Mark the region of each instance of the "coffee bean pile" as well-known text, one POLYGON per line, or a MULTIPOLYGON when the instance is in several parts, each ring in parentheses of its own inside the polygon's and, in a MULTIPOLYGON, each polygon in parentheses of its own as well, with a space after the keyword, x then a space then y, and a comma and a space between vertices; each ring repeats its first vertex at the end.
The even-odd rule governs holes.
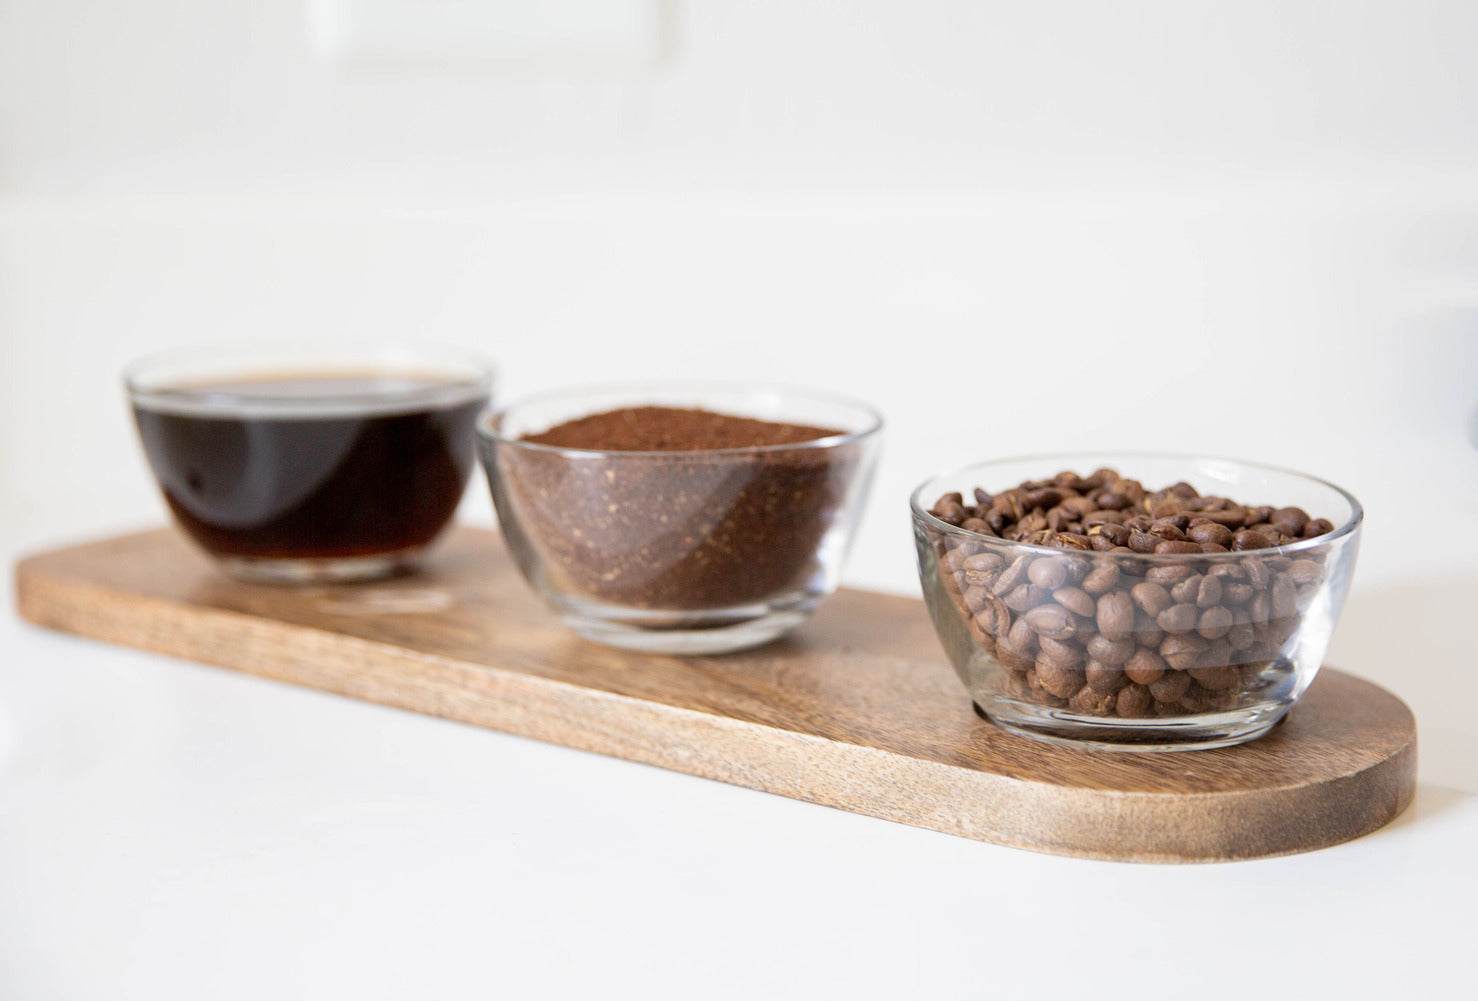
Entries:
POLYGON ((1324 580, 1324 551, 1282 555, 1275 548, 1333 532, 1334 524, 1297 508, 1240 504, 1223 497, 1201 495, 1184 481, 1155 492, 1109 468, 1085 476, 1066 471, 1047 481, 1029 481, 994 495, 977 488, 970 505, 959 492, 942 495, 929 512, 941 521, 973 533, 1058 550, 1021 553, 959 533, 931 530, 941 581, 977 643, 1002 668, 996 680, 1004 694, 1034 703, 1093 716, 1134 718, 1179 716, 1231 708, 1256 699, 1280 670, 1279 656, 1324 580), (1177 559, 1142 559, 1147 554, 1181 557, 1177 559))

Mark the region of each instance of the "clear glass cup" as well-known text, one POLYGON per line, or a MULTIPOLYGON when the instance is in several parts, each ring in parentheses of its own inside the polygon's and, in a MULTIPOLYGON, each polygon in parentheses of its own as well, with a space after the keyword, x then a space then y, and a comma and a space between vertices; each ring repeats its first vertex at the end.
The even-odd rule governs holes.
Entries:
POLYGON ((451 520, 475 463, 474 422, 490 400, 492 369, 479 358, 456 348, 421 345, 305 342, 175 348, 142 359, 125 370, 125 383, 147 459, 179 527, 229 574, 245 579, 276 582, 325 582, 381 577, 410 568, 451 520))
POLYGON ((1317 673, 1344 604, 1356 562, 1363 512, 1356 498, 1337 486, 1296 472, 1226 459, 1132 453, 1051 455, 980 463, 929 479, 912 494, 911 507, 921 588, 940 640, 980 713, 1007 729, 1043 739, 1147 750, 1187 749, 1237 744, 1265 734, 1290 710, 1317 673), (1084 550, 1056 536, 1048 546, 1011 541, 944 521, 929 510, 943 496, 957 491, 971 505, 975 487, 997 494, 1028 480, 1049 484, 1064 469, 1088 476, 1106 466, 1152 490, 1185 481, 1202 494, 1249 504, 1297 507, 1333 523, 1332 531, 1275 547, 1244 551, 1165 554, 1084 550))
POLYGON ((727 652, 763 644, 803 621, 834 588, 867 493, 878 449, 882 419, 864 404, 799 390, 759 385, 659 382, 548 393, 486 415, 478 424, 481 454, 505 539, 522 573, 571 628, 590 640, 629 649, 686 654, 727 652), (834 430, 838 433, 799 444, 686 451, 641 452, 554 447, 521 439, 569 420, 631 406, 691 408, 834 430))

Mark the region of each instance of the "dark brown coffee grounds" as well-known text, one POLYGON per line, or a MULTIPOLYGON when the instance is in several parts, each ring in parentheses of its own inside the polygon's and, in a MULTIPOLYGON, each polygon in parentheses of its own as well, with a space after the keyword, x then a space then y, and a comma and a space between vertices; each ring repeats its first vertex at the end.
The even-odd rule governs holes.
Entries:
POLYGON ((689 451, 789 445, 840 435, 841 431, 813 426, 773 422, 695 409, 647 406, 618 409, 571 420, 541 433, 524 436, 525 441, 559 447, 624 451, 689 451))
POLYGON ((559 453, 512 446, 499 448, 497 459, 517 519, 504 519, 504 531, 521 535, 515 544, 541 554, 545 573, 559 576, 567 587, 596 600, 653 611, 720 611, 763 601, 804 601, 823 573, 817 553, 842 508, 862 452, 855 440, 817 448, 805 443, 844 434, 834 429, 770 422, 694 409, 642 406, 590 415, 524 438, 526 442, 592 451, 584 453, 559 453))

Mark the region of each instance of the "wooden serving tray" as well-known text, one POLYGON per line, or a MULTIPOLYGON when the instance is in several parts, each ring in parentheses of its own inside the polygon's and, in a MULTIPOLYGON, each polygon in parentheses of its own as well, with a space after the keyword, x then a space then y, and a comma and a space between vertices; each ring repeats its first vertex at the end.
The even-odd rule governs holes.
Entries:
POLYGON ((1415 721, 1403 702, 1369 682, 1326 668, 1288 719, 1267 737, 1233 749, 1155 754, 1076 749, 1016 737, 977 717, 963 687, 944 658, 920 600, 843 589, 790 637, 753 652, 717 657, 645 656, 589 644, 565 629, 528 589, 493 531, 455 530, 420 575, 371 584, 308 588, 245 584, 226 579, 170 529, 131 535, 34 556, 16 569, 19 613, 40 625, 958 835, 1050 853, 1135 861, 1206 861, 1263 857, 1326 847, 1375 830, 1403 811, 1414 795, 1416 766, 1415 721))

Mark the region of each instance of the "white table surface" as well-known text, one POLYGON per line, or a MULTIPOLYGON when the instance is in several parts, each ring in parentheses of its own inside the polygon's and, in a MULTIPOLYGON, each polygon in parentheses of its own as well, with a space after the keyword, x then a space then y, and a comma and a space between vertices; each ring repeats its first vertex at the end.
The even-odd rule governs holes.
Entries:
POLYGON ((1478 972, 1478 794, 1468 742, 1438 739, 1414 805, 1389 827, 1352 843, 1301 856, 1229 864, 1156 867, 1065 859, 1001 848, 211 668, 41 631, 10 615, 0 617, 0 998, 525 997, 942 997, 1090 991, 1097 997, 1407 996, 1419 981, 1428 997, 1464 994, 1478 972))

